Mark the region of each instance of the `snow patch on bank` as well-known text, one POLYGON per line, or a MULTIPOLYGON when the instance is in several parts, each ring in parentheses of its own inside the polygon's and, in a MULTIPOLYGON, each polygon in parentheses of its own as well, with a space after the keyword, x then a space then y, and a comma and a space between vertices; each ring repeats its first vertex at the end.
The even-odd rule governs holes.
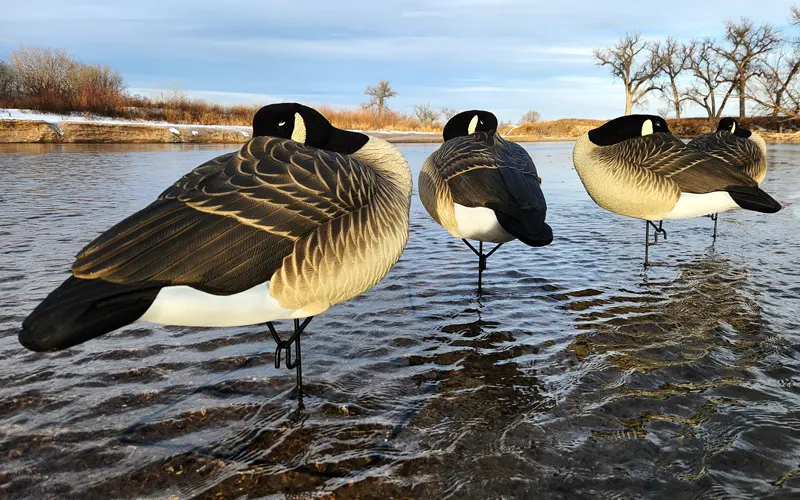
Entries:
MULTIPOLYGON (((116 125, 140 125, 168 127, 170 132, 176 135, 180 135, 180 128, 190 129, 192 137, 198 135, 197 130, 238 130, 246 140, 250 136, 251 126, 217 125, 177 124, 163 121, 134 120, 91 115, 88 116, 80 113, 66 114, 60 114, 19 109, 0 108, 0 120, 21 120, 40 121, 56 127, 58 123, 82 123, 116 125)), ((439 133, 416 131, 378 130, 359 130, 355 129, 351 131, 372 135, 391 136, 440 136, 439 133)))
POLYGON ((41 121, 49 124, 66 123, 89 123, 113 125, 144 125, 170 127, 170 132, 175 133, 179 133, 177 127, 190 127, 194 129, 231 129, 243 131, 252 129, 251 127, 227 125, 210 125, 176 124, 162 121, 133 120, 91 115, 88 117, 82 114, 72 114, 66 115, 28 110, 4 108, 0 108, 0 120, 22 120, 41 121))

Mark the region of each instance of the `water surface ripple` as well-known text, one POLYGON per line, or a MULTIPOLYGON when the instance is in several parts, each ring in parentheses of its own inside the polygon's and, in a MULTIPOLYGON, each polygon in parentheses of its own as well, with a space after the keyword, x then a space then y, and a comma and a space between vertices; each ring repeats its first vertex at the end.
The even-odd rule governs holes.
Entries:
MULTIPOLYGON (((295 374, 273 368, 273 342, 264 327, 209 329, 138 324, 55 355, 31 354, 16 342, 17 329, 28 312, 65 277, 76 251, 109 226, 146 204, 184 172, 227 149, 213 146, 2 146, 0 158, 0 394, 0 495, 9 498, 257 498, 282 493, 343 498, 788 498, 800 495, 800 239, 799 146, 770 146, 767 189, 785 208, 775 216, 733 211, 719 217, 719 239, 712 245, 712 222, 705 218, 665 223, 669 239, 650 249, 654 267, 642 272, 644 222, 606 213, 587 197, 571 164, 571 142, 526 145, 539 169, 556 240, 550 246, 534 250, 514 241, 490 257, 482 298, 476 297, 476 258, 428 217, 414 193, 410 242, 398 266, 372 291, 313 320, 304 338, 305 410, 290 398, 295 374)), ((416 173, 435 145, 406 145, 402 147, 416 173)))

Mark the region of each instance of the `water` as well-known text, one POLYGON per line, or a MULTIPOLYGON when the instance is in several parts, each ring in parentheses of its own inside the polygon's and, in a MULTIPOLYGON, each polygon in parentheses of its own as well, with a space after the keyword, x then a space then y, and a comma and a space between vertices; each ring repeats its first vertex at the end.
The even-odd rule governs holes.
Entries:
MULTIPOLYGON (((800 244, 797 233, 800 210, 799 146, 771 146, 766 190, 785 205, 777 215, 729 212, 719 219, 719 239, 712 245, 712 222, 706 218, 665 223, 669 239, 651 248, 652 268, 642 271, 644 222, 607 213, 590 201, 572 167, 570 142, 526 145, 540 170, 555 238, 551 246, 535 250, 514 241, 490 257, 482 299, 476 296, 476 257, 429 218, 414 195, 410 242, 400 262, 374 290, 315 319, 304 337, 305 410, 291 396, 295 374, 272 366, 274 344, 264 327, 214 329, 137 325, 51 356, 27 352, 16 341, 17 329, 28 312, 63 279, 77 250, 113 223, 145 205, 183 173, 229 148, 178 146, 3 146, 0 162, 0 432, 0 496, 11 498, 237 498, 258 498, 283 492, 308 496, 458 498, 789 498, 800 493, 800 244)), ((401 146, 415 171, 436 145, 401 146)))

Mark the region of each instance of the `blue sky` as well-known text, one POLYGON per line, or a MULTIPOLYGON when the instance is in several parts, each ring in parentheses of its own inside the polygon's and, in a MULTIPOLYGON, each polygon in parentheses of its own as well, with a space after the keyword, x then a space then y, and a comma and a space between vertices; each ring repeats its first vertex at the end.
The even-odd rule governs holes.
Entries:
MULTIPOLYGON (((132 91, 143 93, 178 87, 195 96, 226 103, 261 103, 290 100, 316 105, 355 106, 364 101, 363 88, 381 79, 388 79, 399 94, 389 105, 410 112, 415 104, 430 102, 433 107, 492 109, 501 119, 516 121, 525 110, 538 109, 545 119, 572 117, 611 118, 624 112, 623 88, 605 70, 594 65, 592 48, 613 44, 625 31, 640 32, 647 38, 720 36, 726 19, 748 16, 754 20, 786 27, 790 3, 785 0, 740 1, 678 0, 663 2, 627 1, 614 2, 493 0, 301 1, 138 0, 133 2, 74 0, 1 0, 0 58, 4 58, 19 44, 64 48, 83 61, 108 64, 121 72, 132 91)), ((655 111, 665 105, 652 97, 646 110, 655 111)))

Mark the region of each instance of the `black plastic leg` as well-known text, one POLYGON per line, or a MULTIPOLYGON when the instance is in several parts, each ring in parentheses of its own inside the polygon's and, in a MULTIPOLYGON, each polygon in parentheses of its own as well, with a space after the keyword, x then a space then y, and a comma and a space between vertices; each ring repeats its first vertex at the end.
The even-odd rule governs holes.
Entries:
POLYGON ((280 369, 282 353, 285 353, 285 365, 287 369, 295 369, 298 392, 298 396, 302 398, 302 368, 301 364, 302 360, 301 353, 300 338, 301 334, 314 317, 308 317, 301 323, 299 319, 294 319, 294 332, 288 340, 282 340, 271 322, 266 323, 270 332, 277 345, 274 356, 275 367, 280 369), (291 348, 294 344, 295 355, 293 361, 291 358, 291 348))
POLYGON ((713 240, 716 240, 717 236, 717 229, 718 217, 719 213, 713 213, 715 214, 711 214, 707 217, 711 218, 714 222, 713 236, 713 240))
POLYGON ((502 243, 497 244, 492 250, 485 254, 483 252, 483 241, 479 241, 479 248, 477 249, 467 240, 462 238, 462 241, 479 257, 478 274, 478 293, 480 294, 482 290, 482 273, 487 267, 487 259, 498 249, 504 244, 502 243))
POLYGON ((658 237, 659 233, 663 234, 665 242, 667 239, 667 234, 663 227, 663 220, 659 222, 657 227, 654 222, 647 220, 646 223, 645 254, 644 265, 645 269, 649 264, 649 247, 658 243, 658 237), (649 232, 651 226, 655 230, 654 239, 653 243, 649 240, 649 232))

